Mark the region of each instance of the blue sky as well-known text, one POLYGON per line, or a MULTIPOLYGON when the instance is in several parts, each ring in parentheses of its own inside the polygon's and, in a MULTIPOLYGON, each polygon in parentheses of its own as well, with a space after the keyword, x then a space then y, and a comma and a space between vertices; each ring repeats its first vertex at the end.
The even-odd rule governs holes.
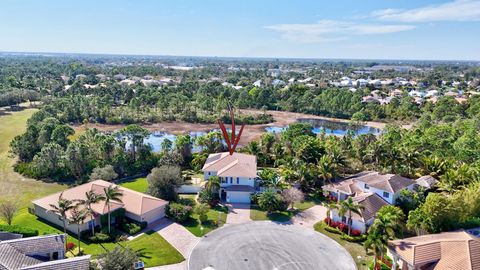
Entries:
POLYGON ((260 57, 343 58, 370 59, 426 59, 449 60, 480 60, 480 0, 447 0, 443 1, 427 0, 404 1, 400 0, 353 0, 349 1, 291 0, 173 0, 169 1, 137 0, 84 0, 80 1, 38 0, 0 0, 0 51, 59 52, 135 54, 217 56, 260 57))

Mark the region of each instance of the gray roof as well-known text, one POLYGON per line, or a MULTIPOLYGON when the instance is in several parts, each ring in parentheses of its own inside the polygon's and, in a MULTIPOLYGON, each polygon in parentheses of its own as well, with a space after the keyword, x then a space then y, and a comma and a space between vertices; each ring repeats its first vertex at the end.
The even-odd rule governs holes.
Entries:
POLYGON ((255 189, 253 187, 246 185, 232 185, 224 188, 226 191, 237 192, 255 192, 255 189))
MULTIPOLYGON (((9 240, 0 242, 0 270, 6 270, 21 269, 42 263, 42 261, 29 256, 27 254, 61 252, 64 250, 65 236, 63 235, 51 235, 34 237, 9 240)), ((64 268, 46 268, 44 269, 62 269, 64 268)), ((89 269, 87 268, 76 268, 79 269, 89 269)))
POLYGON ((19 239, 23 237, 21 234, 17 234, 8 232, 0 232, 0 241, 4 241, 16 239, 19 239))
POLYGON ((370 186, 386 191, 393 193, 395 193, 415 183, 414 181, 408 178, 399 175, 393 174, 382 174, 378 172, 365 172, 364 174, 357 177, 353 178, 354 181, 360 181, 366 183, 370 186))
POLYGON ((45 262, 27 267, 22 268, 21 270, 56 270, 60 269, 65 270, 89 270, 90 255, 85 256, 77 257, 67 259, 45 262))
POLYGON ((415 181, 418 185, 426 188, 429 189, 435 186, 438 181, 438 180, 433 177, 429 175, 425 175, 427 176, 423 176, 415 180, 415 181))

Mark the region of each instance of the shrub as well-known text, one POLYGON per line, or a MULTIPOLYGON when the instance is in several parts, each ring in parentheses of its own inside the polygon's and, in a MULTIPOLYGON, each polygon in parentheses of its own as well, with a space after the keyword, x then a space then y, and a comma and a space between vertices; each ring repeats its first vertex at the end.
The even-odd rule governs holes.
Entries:
POLYGON ((332 221, 330 225, 332 228, 337 228, 339 223, 339 222, 332 221))
POLYGON ((192 207, 190 206, 184 205, 177 203, 170 203, 167 207, 167 216, 171 218, 175 221, 180 223, 186 221, 189 217, 192 211, 192 207))
POLYGON ((121 226, 121 228, 122 230, 130 235, 133 235, 141 231, 142 229, 138 224, 131 222, 133 223, 123 223, 121 226))
POLYGON ((194 199, 190 198, 180 198, 176 201, 180 204, 181 204, 193 207, 196 205, 196 201, 194 199))
POLYGON ((252 205, 253 204, 259 205, 258 204, 258 198, 259 200, 260 193, 253 193, 250 197, 252 205))
POLYGON ((38 230, 27 227, 24 227, 16 225, 0 225, 0 231, 8 232, 12 233, 19 234, 23 235, 23 237, 29 237, 38 236, 38 230))
POLYGON ((95 233, 95 235, 93 236, 88 237, 88 239, 90 242, 97 243, 102 243, 109 242, 112 238, 107 234, 101 232, 99 233, 95 233))
POLYGON ((75 244, 71 242, 69 242, 66 244, 66 248, 68 251, 73 249, 75 246, 75 244))
POLYGON ((331 223, 332 222, 331 218, 327 217, 324 219, 325 224, 327 224, 327 225, 331 223))
POLYGON ((361 231, 359 230, 354 229, 351 231, 351 235, 354 236, 360 236, 361 235, 361 231))
POLYGON ((341 239, 351 242, 357 243, 359 242, 363 242, 365 241, 367 236, 366 235, 354 236, 350 236, 346 234, 342 234, 341 237, 341 239))
POLYGON ((211 206, 211 207, 215 207, 219 202, 218 196, 216 192, 213 192, 206 189, 202 189, 199 193, 198 199, 200 203, 207 204, 211 206))
POLYGON ((344 232, 344 233, 348 231, 348 225, 344 224, 346 223, 339 222, 337 226, 337 227, 340 231, 344 232))
POLYGON ((325 226, 324 229, 329 232, 337 234, 341 234, 343 233, 336 228, 331 227, 327 226, 325 226))
POLYGON ((258 199, 258 204, 262 210, 269 212, 280 210, 285 208, 285 204, 283 203, 282 198, 276 191, 272 189, 269 189, 262 193, 261 193, 258 199))

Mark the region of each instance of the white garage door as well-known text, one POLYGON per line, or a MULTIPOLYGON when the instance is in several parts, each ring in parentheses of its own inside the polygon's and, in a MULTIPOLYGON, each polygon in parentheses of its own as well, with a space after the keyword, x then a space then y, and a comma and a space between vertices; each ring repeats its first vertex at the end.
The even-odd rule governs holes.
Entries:
POLYGON ((144 214, 142 218, 143 218, 143 221, 145 221, 149 223, 153 222, 165 216, 165 206, 163 206, 158 208, 144 214))
POLYGON ((234 203, 250 203, 250 192, 239 192, 227 191, 227 202, 234 203))

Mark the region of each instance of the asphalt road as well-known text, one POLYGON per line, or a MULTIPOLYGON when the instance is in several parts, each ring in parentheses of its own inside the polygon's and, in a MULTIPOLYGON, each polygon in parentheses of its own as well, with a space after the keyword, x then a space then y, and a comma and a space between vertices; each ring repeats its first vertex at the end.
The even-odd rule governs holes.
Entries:
POLYGON ((246 224, 227 225, 209 234, 196 245, 189 259, 189 270, 317 270, 321 269, 330 270, 356 270, 355 264, 349 253, 335 241, 313 230, 293 225, 282 225, 269 222, 251 222, 246 224))

